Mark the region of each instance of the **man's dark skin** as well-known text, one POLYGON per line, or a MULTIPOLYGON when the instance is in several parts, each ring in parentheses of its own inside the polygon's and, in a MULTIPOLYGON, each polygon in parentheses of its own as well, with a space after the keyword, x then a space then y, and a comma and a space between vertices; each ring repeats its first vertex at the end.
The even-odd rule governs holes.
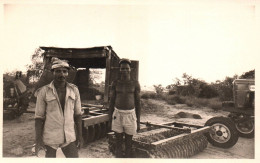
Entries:
MULTIPOLYGON (((121 76, 120 80, 116 81, 116 85, 113 81, 111 92, 112 91, 109 109, 109 127, 111 128, 112 119, 112 115, 115 107, 120 110, 130 110, 134 108, 135 108, 137 119, 137 131, 141 130, 140 129, 140 86, 138 81, 135 81, 131 80, 130 74, 131 70, 129 62, 121 62, 120 67, 120 72, 121 76)), ((123 133, 115 133, 117 141, 117 145, 116 154, 117 157, 122 157, 122 149, 123 137, 123 133)), ((125 157, 131 157, 132 139, 133 135, 131 135, 125 134, 126 146, 126 150, 125 157)))
MULTIPOLYGON (((68 70, 67 68, 59 67, 61 68, 56 68, 53 70, 52 70, 54 77, 54 85, 58 95, 61 106, 64 111, 65 100, 66 92, 66 79, 68 76, 68 70)), ((36 139, 36 153, 38 152, 40 148, 44 148, 43 137, 42 139, 43 132, 44 120, 39 118, 36 118, 35 121, 36 139)), ((79 149, 83 146, 82 129, 82 120, 81 115, 76 115, 78 116, 74 116, 74 120, 76 127, 76 136, 77 145, 79 149)))

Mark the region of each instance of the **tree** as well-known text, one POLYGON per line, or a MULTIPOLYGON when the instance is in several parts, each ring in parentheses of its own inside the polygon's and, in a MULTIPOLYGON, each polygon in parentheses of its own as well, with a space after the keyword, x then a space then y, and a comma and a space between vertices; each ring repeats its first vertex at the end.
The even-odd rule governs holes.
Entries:
POLYGON ((239 77, 241 79, 255 79, 255 70, 251 70, 251 71, 246 72, 239 77))
POLYGON ((184 96, 193 96, 206 98, 210 98, 215 97, 218 95, 217 92, 212 85, 209 84, 202 80, 194 78, 192 76, 185 73, 183 73, 182 78, 182 80, 181 80, 177 78, 175 79, 173 84, 167 86, 167 89, 169 89, 169 94, 176 94, 184 96))
POLYGON ((157 85, 153 85, 157 94, 160 95, 163 93, 164 89, 161 84, 157 85))
POLYGON ((36 48, 31 58, 32 63, 28 65, 26 65, 27 69, 27 76, 29 80, 29 82, 33 82, 34 83, 38 81, 43 71, 44 64, 43 63, 43 55, 42 55, 44 51, 40 48, 36 48))

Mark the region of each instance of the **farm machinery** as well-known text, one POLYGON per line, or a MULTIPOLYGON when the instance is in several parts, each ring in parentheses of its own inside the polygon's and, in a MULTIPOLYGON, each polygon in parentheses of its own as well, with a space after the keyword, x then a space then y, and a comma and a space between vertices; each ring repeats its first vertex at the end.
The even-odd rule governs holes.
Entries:
MULTIPOLYGON (((162 124, 154 124, 147 122, 140 122, 147 127, 145 127, 140 130, 137 135, 134 135, 133 140, 133 156, 137 158, 187 158, 192 156, 201 152, 206 148, 208 143, 207 139, 205 135, 206 133, 210 132, 211 128, 210 126, 201 126, 182 123, 173 122, 162 124)), ((116 140, 114 132, 108 133, 109 143, 109 150, 113 153, 115 153, 116 147, 116 140)))
MULTIPOLYGON (((108 106, 110 98, 110 92, 112 81, 117 80, 119 72, 119 63, 120 59, 114 51, 111 46, 101 46, 103 47, 83 48, 68 48, 46 47, 40 47, 43 51, 44 69, 39 81, 37 84, 36 89, 51 82, 53 78, 51 70, 51 61, 52 57, 67 60, 72 67, 67 80, 72 83, 78 86, 82 103, 82 114, 83 137, 86 144, 106 136, 108 136, 109 149, 113 154, 115 151, 115 136, 108 127, 108 106), (103 91, 93 86, 90 81, 90 73, 92 69, 105 69, 105 79, 103 91)), ((135 157, 170 158, 185 158, 190 157, 204 150, 209 142, 220 147, 228 148, 235 144, 238 138, 233 139, 233 137, 237 136, 237 130, 233 129, 234 122, 227 118, 214 118, 216 119, 211 119, 203 126, 194 125, 174 122, 162 124, 154 124, 147 122, 141 122, 144 126, 133 139, 133 149, 135 157), (216 126, 224 123, 226 128, 216 126), (228 138, 233 141, 230 146, 230 142, 225 142, 228 138), (220 141, 214 137, 214 133, 217 134, 220 141), (230 133, 226 139, 226 132, 230 133)), ((139 61, 131 60, 131 79, 138 80, 139 61)))
POLYGON ((17 70, 16 75, 14 80, 10 80, 4 79, 4 83, 3 106, 3 118, 6 119, 13 119, 17 117, 18 117, 24 113, 29 113, 31 112, 27 110, 31 96, 32 96, 32 92, 29 91, 21 80, 20 81, 22 71, 18 71, 17 70))
POLYGON ((234 101, 223 101, 222 106, 223 110, 229 112, 228 117, 214 117, 208 120, 205 125, 208 126, 212 126, 212 131, 206 134, 206 135, 210 143, 218 147, 229 148, 235 145, 238 140, 239 136, 243 137, 252 138, 254 137, 254 130, 255 126, 254 123, 255 91, 255 83, 254 79, 237 79, 233 81, 233 97, 234 101))

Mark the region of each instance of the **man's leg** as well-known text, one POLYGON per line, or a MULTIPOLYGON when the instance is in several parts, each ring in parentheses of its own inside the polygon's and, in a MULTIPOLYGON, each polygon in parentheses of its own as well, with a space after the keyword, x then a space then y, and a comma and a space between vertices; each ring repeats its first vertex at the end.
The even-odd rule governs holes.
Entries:
POLYGON ((131 135, 125 134, 125 157, 128 158, 132 158, 132 141, 133 135, 131 135))
POLYGON ((49 146, 45 145, 46 151, 46 156, 44 157, 49 158, 56 158, 56 152, 57 150, 49 146))
POLYGON ((76 142, 73 142, 68 145, 60 149, 63 151, 63 152, 66 158, 76 158, 80 157, 78 155, 78 149, 76 145, 76 142))
POLYGON ((115 131, 116 141, 116 158, 122 158, 123 156, 122 151, 123 137, 123 133, 116 133, 115 131))

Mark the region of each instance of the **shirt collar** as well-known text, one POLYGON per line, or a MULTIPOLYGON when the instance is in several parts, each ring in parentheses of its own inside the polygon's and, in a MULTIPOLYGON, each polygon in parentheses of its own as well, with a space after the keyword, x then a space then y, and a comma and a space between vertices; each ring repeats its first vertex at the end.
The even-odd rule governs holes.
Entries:
MULTIPOLYGON (((48 85, 49 89, 50 87, 53 91, 55 87, 54 86, 54 81, 53 81, 48 85)), ((70 83, 66 82, 66 87, 74 88, 72 87, 72 83, 71 85, 70 83)))

